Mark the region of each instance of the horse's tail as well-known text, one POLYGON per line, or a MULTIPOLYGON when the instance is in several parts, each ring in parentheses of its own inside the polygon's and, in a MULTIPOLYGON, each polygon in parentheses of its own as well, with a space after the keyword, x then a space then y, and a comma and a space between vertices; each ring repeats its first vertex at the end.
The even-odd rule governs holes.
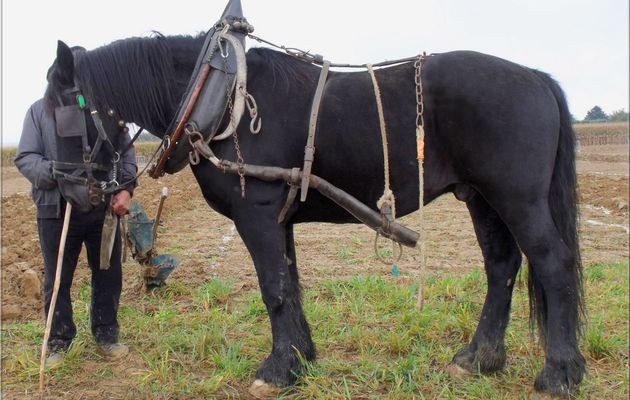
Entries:
MULTIPOLYGON (((570 276, 575 305, 575 328, 578 335, 582 333, 581 328, 585 314, 584 309, 584 296, 582 280, 582 263, 580 254, 578 232, 578 222, 579 218, 575 150, 576 141, 570 114, 565 96, 557 82, 548 75, 539 71, 534 72, 546 83, 552 92, 557 102, 560 115, 560 124, 559 139, 556 157, 549 194, 549 204, 553 220, 562 240, 569 250, 571 258, 571 264, 567 272, 570 276)), ((530 302, 530 324, 531 328, 537 323, 543 343, 546 339, 546 311, 547 305, 541 282, 529 266, 528 283, 530 302)))

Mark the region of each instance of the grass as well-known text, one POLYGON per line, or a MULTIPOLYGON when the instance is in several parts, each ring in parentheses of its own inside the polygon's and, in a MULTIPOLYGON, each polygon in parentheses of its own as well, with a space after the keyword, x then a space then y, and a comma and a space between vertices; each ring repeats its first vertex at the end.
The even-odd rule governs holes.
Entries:
MULTIPOLYGON (((409 280, 398 281, 390 277, 357 276, 349 280, 331 280, 305 291, 304 306, 319 353, 318 363, 308 364, 296 386, 282 392, 280 398, 488 399, 528 398, 534 378, 544 363, 541 349, 529 336, 526 289, 517 283, 510 327, 507 332, 508 364, 505 372, 488 376, 474 376, 455 382, 445 371, 453 356, 473 335, 485 294, 485 277, 482 271, 476 270, 464 276, 428 277, 426 281, 426 301, 424 310, 417 309, 417 285, 409 280)), ((75 319, 78 324, 78 336, 64 365, 47 373, 50 394, 70 398, 188 399, 240 397, 253 380, 257 366, 271 348, 269 324, 259 291, 235 290, 235 283, 215 280, 189 287, 175 283, 129 302, 123 302, 120 312, 122 339, 132 347, 132 353, 125 362, 106 363, 95 353, 88 322, 89 287, 80 288, 75 305, 75 319)), ((626 263, 599 264, 586 267, 585 276, 589 325, 580 347, 588 361, 588 372, 579 394, 578 399, 599 398, 628 399, 628 267, 626 263)), ((34 393, 37 388, 38 355, 43 329, 43 321, 4 324, 2 331, 2 374, 4 395, 34 393)))

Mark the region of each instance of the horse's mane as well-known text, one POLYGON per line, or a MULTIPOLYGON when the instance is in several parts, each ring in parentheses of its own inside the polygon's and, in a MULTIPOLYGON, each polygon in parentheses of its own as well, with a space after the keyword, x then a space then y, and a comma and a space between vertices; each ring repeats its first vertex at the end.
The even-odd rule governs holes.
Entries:
POLYGON ((75 73, 89 99, 93 101, 96 108, 102 111, 112 108, 127 119, 140 123, 151 131, 167 127, 180 99, 176 97, 176 85, 173 81, 177 66, 174 62, 186 51, 191 55, 191 62, 194 64, 203 36, 174 36, 166 37, 156 32, 151 37, 135 37, 116 41, 96 49, 75 54, 75 73))
POLYGON ((268 48, 260 47, 252 48, 248 51, 248 64, 253 63, 264 66, 271 69, 273 76, 273 85, 274 89, 286 89, 299 87, 312 89, 314 76, 316 78, 319 70, 311 65, 294 57, 282 52, 268 48))
MULTIPOLYGON (((205 37, 205 33, 194 36, 166 36, 156 32, 149 37, 135 37, 119 40, 93 50, 74 52, 75 60, 75 75, 85 94, 98 110, 102 112, 112 108, 123 118, 140 124, 151 132, 157 133, 166 128, 177 109, 180 100, 179 96, 185 91, 188 77, 182 81, 181 71, 193 68, 205 37), (176 71, 180 71, 180 82, 174 82, 176 71)), ((297 88, 311 88, 318 72, 317 68, 284 53, 267 48, 251 48, 247 55, 248 64, 270 70, 273 77, 272 84, 275 89, 295 90, 297 88)))

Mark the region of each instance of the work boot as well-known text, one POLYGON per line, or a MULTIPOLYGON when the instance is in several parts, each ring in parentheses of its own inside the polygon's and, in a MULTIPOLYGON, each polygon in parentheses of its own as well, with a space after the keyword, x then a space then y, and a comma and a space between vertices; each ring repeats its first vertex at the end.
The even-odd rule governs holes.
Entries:
POLYGON ((65 357, 65 352, 60 351, 56 351, 49 354, 45 361, 45 367, 49 368, 53 368, 61 364, 63 361, 65 357))
POLYGON ((100 344, 98 347, 98 353, 105 357, 109 361, 114 361, 119 359, 125 356, 129 353, 129 346, 119 343, 112 343, 110 344, 100 344))

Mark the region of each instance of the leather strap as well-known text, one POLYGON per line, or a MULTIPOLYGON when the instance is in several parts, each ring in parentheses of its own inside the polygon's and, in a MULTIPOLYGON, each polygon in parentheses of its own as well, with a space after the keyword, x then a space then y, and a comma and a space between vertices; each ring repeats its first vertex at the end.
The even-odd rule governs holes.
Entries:
POLYGON ((293 204, 295 200, 299 187, 298 185, 300 181, 300 168, 293 168, 291 171, 290 180, 288 183, 290 187, 286 202, 284 206, 280 212, 277 220, 278 224, 282 224, 285 220, 287 214, 290 208, 293 204))
POLYGON ((305 149, 303 172, 301 184, 301 194, 300 201, 305 203, 307 195, 312 165, 314 159, 315 147, 314 147, 318 116, 324 89, 330 65, 330 61, 324 60, 312 104, 309 127, 309 132, 307 142, 305 149))

